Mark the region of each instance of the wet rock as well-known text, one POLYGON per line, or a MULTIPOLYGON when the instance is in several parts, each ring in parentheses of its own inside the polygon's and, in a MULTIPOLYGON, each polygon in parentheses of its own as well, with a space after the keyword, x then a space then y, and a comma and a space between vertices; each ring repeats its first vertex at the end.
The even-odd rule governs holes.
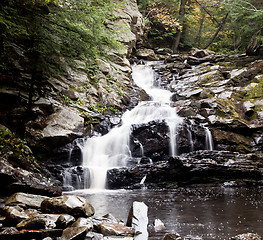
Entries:
POLYGON ((100 233, 101 233, 105 236, 130 236, 135 234, 134 228, 130 227, 127 227, 123 225, 114 223, 108 223, 104 222, 99 225, 99 229, 100 233))
POLYGON ((37 194, 44 194, 48 196, 53 195, 57 195, 61 194, 62 190, 61 182, 52 178, 47 177, 42 173, 37 172, 33 172, 26 170, 22 169, 19 167, 15 167, 11 164, 4 158, 0 157, 0 170, 1 168, 0 176, 0 180, 5 182, 5 185, 1 187, 1 193, 9 195, 20 191, 37 194))
POLYGON ((25 213, 24 209, 18 206, 7 206, 5 209, 5 214, 6 218, 5 222, 13 224, 16 224, 22 221, 23 220, 30 218, 28 214, 25 213))
POLYGON ((159 219, 155 219, 154 224, 154 228, 155 232, 160 232, 165 230, 166 228, 163 222, 159 219))
POLYGON ((36 230, 26 230, 24 229, 20 231, 17 230, 10 233, 10 231, 5 231, 0 233, 0 239, 3 240, 16 240, 35 239, 43 239, 49 237, 53 239, 60 237, 62 233, 62 230, 60 229, 36 230))
POLYGON ((65 214, 61 215, 60 215, 56 222, 56 228, 63 229, 64 229, 75 222, 75 218, 73 216, 65 214))
POLYGON ((101 234, 93 232, 88 232, 86 235, 86 236, 85 240, 105 240, 104 236, 101 234))
POLYGON ((262 157, 255 154, 243 154, 226 151, 216 151, 200 150, 189 153, 185 153, 173 158, 170 158, 169 161, 157 162, 156 163, 128 168, 113 169, 108 171, 108 184, 110 188, 116 188, 127 187, 132 188, 135 184, 140 182, 143 177, 147 176, 146 186, 162 187, 194 184, 199 183, 210 183, 221 184, 225 182, 239 179, 240 184, 254 185, 260 184, 263 175, 260 160, 262 157))
POLYGON ((64 229, 62 235, 60 239, 63 240, 70 240, 77 239, 82 240, 82 239, 84 240, 86 236, 87 232, 87 230, 88 228, 84 226, 80 227, 71 227, 64 229))
POLYGON ((89 217, 93 215, 94 215, 95 211, 93 207, 89 202, 88 200, 82 197, 69 195, 65 195, 56 197, 44 200, 41 205, 41 209, 43 212, 52 213, 67 213, 74 216, 83 217, 89 217))
POLYGON ((155 152, 158 152, 162 154, 168 154, 169 152, 169 142, 168 127, 166 123, 164 122, 155 122, 153 121, 148 124, 134 125, 132 131, 131 136, 131 151, 133 156, 137 156, 140 157, 141 155, 141 145, 143 148, 144 154, 147 158, 148 157, 152 158, 152 154, 155 152), (136 144, 136 142, 142 143, 140 145, 136 144))
POLYGON ((73 227, 87 227, 87 229, 88 231, 92 231, 93 229, 93 223, 91 219, 87 218, 77 218, 79 219, 70 226, 73 227))
POLYGON ((100 225, 101 224, 105 222, 108 223, 114 223, 124 225, 122 221, 116 218, 110 214, 106 214, 105 216, 101 217, 92 217, 91 220, 93 224, 95 230, 98 230, 100 225))
POLYGON ((183 240, 183 236, 182 238, 181 235, 177 233, 165 233, 162 239, 163 240, 183 240))
POLYGON ((262 237, 257 234, 253 233, 244 233, 246 234, 241 234, 231 238, 231 240, 262 240, 262 237))
POLYGON ((10 206, 18 205, 27 208, 33 208, 40 209, 42 201, 46 199, 48 199, 48 197, 39 195, 28 194, 19 192, 12 195, 6 200, 5 205, 10 206))
POLYGON ((134 228, 136 234, 139 233, 139 234, 136 238, 137 240, 141 240, 149 238, 148 237, 148 233, 147 229, 148 225, 148 208, 146 204, 142 202, 139 202, 135 201, 130 209, 129 214, 127 220, 127 226, 134 228))
POLYGON ((52 214, 40 214, 38 215, 22 221, 19 223, 18 223, 16 227, 19 229, 28 229, 32 230, 32 229, 36 230, 41 229, 52 229, 56 228, 56 223, 60 215, 52 214))

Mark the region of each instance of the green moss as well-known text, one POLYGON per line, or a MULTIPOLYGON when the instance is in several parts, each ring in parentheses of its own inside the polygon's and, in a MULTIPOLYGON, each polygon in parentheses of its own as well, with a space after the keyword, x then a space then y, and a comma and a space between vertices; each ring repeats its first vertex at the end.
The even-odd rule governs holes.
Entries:
POLYGON ((263 74, 261 77, 257 79, 258 85, 254 87, 253 87, 249 90, 247 94, 247 98, 252 99, 263 99, 263 74))
POLYGON ((213 75, 209 74, 207 74, 206 76, 205 74, 205 78, 204 76, 201 80, 200 78, 200 83, 202 84, 206 84, 211 82, 213 79, 213 75))
POLYGON ((235 106, 234 102, 229 99, 225 100, 226 99, 217 99, 218 107, 218 112, 217 112, 219 116, 224 117, 229 117, 233 119, 241 120, 242 119, 240 115, 237 110, 236 106, 235 106))

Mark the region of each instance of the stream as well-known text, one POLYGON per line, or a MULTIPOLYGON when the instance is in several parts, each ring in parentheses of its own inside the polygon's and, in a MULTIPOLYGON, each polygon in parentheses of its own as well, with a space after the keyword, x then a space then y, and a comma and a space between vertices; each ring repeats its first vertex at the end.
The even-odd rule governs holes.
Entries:
POLYGON ((132 190, 107 190, 103 191, 81 190, 71 192, 71 194, 75 194, 88 198, 96 210, 96 216, 101 216, 110 213, 125 222, 127 218, 129 209, 133 201, 143 201, 150 208, 148 209, 150 229, 155 219, 160 219, 165 225, 167 229, 163 232, 156 233, 153 231, 149 231, 149 240, 160 240, 165 231, 172 233, 177 232, 183 236, 191 235, 193 239, 199 239, 210 240, 214 239, 221 240, 228 239, 240 233, 253 232, 263 236, 263 230, 262 226, 263 222, 263 189, 253 188, 205 187, 188 188, 181 188, 170 190, 152 190, 148 189, 132 190))
MULTIPOLYGON (((107 180, 107 171, 113 168, 128 167, 139 163, 138 158, 134 158, 130 150, 130 136, 132 126, 153 121, 161 121, 167 124, 169 132, 170 156, 177 156, 177 127, 185 120, 177 115, 176 109, 170 106, 171 91, 160 89, 151 65, 138 65, 133 68, 133 78, 136 84, 145 90, 152 100, 139 103, 135 108, 123 114, 121 126, 114 128, 106 135, 89 138, 83 143, 79 145, 82 153, 82 176, 74 169, 64 172, 64 183, 65 189, 73 189, 66 194, 80 195, 88 199, 96 210, 96 216, 101 216, 109 213, 126 222, 130 206, 133 201, 144 202, 149 208, 149 240, 159 240, 165 232, 177 232, 183 236, 192 235, 189 239, 196 240, 227 239, 240 233, 253 232, 262 235, 263 209, 263 189, 257 188, 237 188, 229 187, 227 183, 221 187, 212 187, 204 186, 157 190, 143 188, 145 177, 141 179, 141 189, 129 190, 106 190, 107 180), (156 233, 153 229, 152 225, 155 219, 159 219, 167 226, 165 231, 156 233)), ((208 127, 201 125, 205 135, 205 149, 213 150, 213 139, 208 127)), ((141 149, 141 158, 144 157, 144 149, 140 142, 141 149)), ((189 144, 192 152, 195 148, 191 140, 189 144)))

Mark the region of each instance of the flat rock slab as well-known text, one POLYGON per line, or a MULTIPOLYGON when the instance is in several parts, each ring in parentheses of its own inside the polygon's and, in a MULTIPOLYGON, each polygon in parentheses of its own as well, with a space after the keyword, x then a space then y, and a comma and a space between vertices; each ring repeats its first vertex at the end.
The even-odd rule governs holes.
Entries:
POLYGON ((108 223, 104 222, 106 223, 101 223, 99 226, 99 231, 105 236, 132 236, 136 233, 135 232, 134 228, 125 226, 120 224, 112 223, 108 223))
POLYGON ((76 217, 88 217, 93 216, 95 212, 94 207, 90 204, 88 200, 82 197, 69 195, 62 195, 64 196, 60 196, 47 199, 42 202, 41 206, 41 210, 46 213, 62 213, 69 214, 76 217))
POLYGON ((19 192, 12 195, 6 200, 5 205, 8 206, 19 205, 23 207, 29 208, 33 208, 40 209, 42 201, 48 199, 48 197, 39 195, 37 195, 22 193, 19 192))

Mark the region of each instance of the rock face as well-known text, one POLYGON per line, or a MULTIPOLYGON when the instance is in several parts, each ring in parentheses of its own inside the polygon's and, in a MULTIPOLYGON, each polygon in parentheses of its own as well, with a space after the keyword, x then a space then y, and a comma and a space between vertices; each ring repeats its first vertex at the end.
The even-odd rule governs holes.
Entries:
POLYGON ((0 156, 0 168, 1 170, 0 175, 0 179, 6 183, 1 188, 1 194, 10 194, 18 191, 22 191, 29 192, 37 194, 58 195, 62 192, 62 188, 61 183, 53 178, 44 177, 44 173, 30 171, 17 167, 13 166, 10 162, 0 156))
POLYGON ((206 183, 221 184, 225 182, 234 181, 235 185, 258 185, 262 184, 262 155, 261 157, 255 154, 242 154, 223 151, 207 151, 198 151, 181 155, 177 157, 171 158, 167 161, 158 162, 151 164, 139 165, 135 167, 127 168, 113 169, 108 171, 108 184, 109 188, 136 188, 141 187, 139 183, 146 176, 144 185, 150 188, 155 187, 171 187, 182 186, 192 184, 202 184, 206 183))
MULTIPOLYGON (((85 62, 77 60, 74 69, 65 65, 66 74, 48 78, 41 82, 39 96, 33 96, 32 111, 28 115, 28 99, 30 99, 27 82, 32 78, 31 73, 28 69, 29 63, 25 53, 27 49, 16 43, 8 43, 9 55, 13 56, 13 63, 16 70, 14 75, 1 75, 0 93, 1 105, 0 123, 8 126, 12 132, 18 133, 20 137, 26 140, 30 148, 46 163, 55 148, 61 147, 86 134, 92 135, 98 132, 105 134, 117 121, 108 121, 113 115, 135 104, 147 96, 138 87, 134 87, 130 79, 131 67, 127 59, 143 33, 143 19, 141 14, 138 10, 136 0, 130 0, 126 1, 116 0, 119 4, 119 9, 115 11, 116 17, 114 21, 106 23, 115 30, 117 39, 124 45, 121 49, 109 52, 110 58, 106 59, 102 58, 94 62, 99 71, 95 78, 91 78, 85 62)), ((46 169, 32 167, 32 169, 27 168, 17 169, 17 161, 1 158, 1 166, 0 181, 7 181, 7 186, 1 186, 1 194, 8 194, 18 191, 22 191, 34 193, 46 193, 50 195, 57 195, 61 193, 61 184, 55 181, 53 177, 61 179, 59 167, 49 166, 51 172, 46 169)))

